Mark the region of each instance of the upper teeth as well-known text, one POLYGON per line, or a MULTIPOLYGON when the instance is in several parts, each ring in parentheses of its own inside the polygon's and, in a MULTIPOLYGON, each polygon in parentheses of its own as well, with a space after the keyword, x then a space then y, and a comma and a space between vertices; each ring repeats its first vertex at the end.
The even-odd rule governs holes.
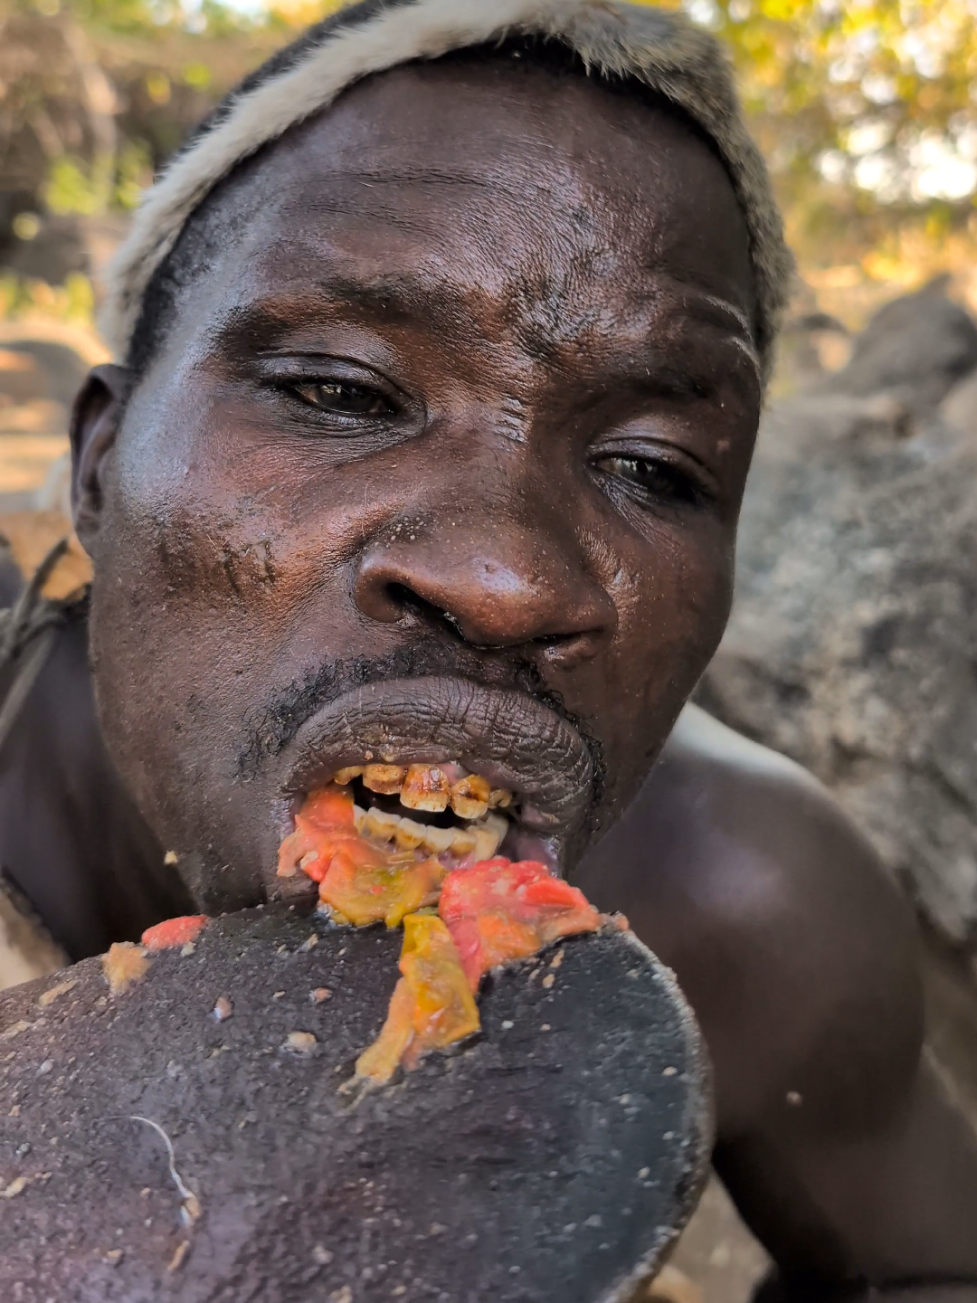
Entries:
MULTIPOLYGON (((445 810, 451 798, 451 784, 448 776, 441 767, 415 764, 408 767, 400 792, 400 801, 405 807, 431 812, 441 812, 445 810)), ((370 786, 365 773, 364 778, 365 785, 370 786)))
POLYGON ((464 819, 482 819, 490 809, 508 807, 512 801, 512 793, 503 789, 492 789, 486 779, 476 774, 466 774, 454 780, 461 767, 418 764, 407 766, 375 763, 364 766, 353 766, 341 769, 333 776, 336 784, 345 785, 359 776, 367 789, 383 795, 399 794, 400 803, 408 808, 435 813, 441 813, 450 805, 454 812, 464 819))

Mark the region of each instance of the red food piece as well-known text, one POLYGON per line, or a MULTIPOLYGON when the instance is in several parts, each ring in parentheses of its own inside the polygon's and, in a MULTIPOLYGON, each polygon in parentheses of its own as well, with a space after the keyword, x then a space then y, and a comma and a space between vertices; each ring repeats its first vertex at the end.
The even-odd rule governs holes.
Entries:
POLYGON ((209 921, 208 917, 203 915, 182 916, 166 920, 144 931, 141 938, 141 943, 146 950, 153 952, 180 947, 196 940, 202 930, 209 921))
POLYGON ((293 877, 299 867, 314 881, 321 882, 326 875, 333 852, 346 841, 361 842, 354 828, 353 796, 350 791, 331 785, 308 794, 295 819, 295 832, 284 839, 279 850, 278 876, 293 877))
POLYGON ((512 862, 500 856, 448 874, 444 881, 438 910, 456 944, 467 979, 475 992, 483 975, 490 969, 508 961, 528 956, 560 937, 598 929, 602 917, 577 888, 552 875, 544 864, 532 861, 512 862))
POLYGON ((354 827, 353 796, 351 791, 331 785, 309 793, 303 804, 301 814, 309 823, 324 829, 346 829, 353 833, 354 827))

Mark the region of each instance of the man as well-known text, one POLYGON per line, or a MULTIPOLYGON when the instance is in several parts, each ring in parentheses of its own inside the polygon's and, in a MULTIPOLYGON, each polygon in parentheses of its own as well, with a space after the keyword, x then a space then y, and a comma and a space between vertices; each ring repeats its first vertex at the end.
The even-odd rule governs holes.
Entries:
MULTIPOLYGON (((124 365, 96 369, 78 401, 74 426, 76 528, 95 566, 88 633, 102 725, 133 839, 131 799, 180 870, 169 908, 238 909, 275 890, 275 851, 302 796, 342 766, 454 759, 515 791, 517 807, 503 848, 562 866, 604 907, 625 910, 637 932, 676 970, 703 1026, 715 1065, 718 1117, 717 1169, 779 1266, 769 1289, 792 1298, 887 1294, 977 1300, 977 1146, 921 1061, 921 1011, 910 921, 863 843, 812 779, 691 710, 684 715, 654 773, 652 767, 720 638, 730 605, 736 522, 786 279, 786 261, 770 195, 711 40, 668 14, 591 0, 370 0, 314 31, 248 82, 200 133, 149 200, 119 267, 108 324, 124 365)), ((18 884, 57 935, 58 877, 21 853, 18 884)), ((83 663, 84 624, 76 618, 58 650, 64 674, 83 663)), ((57 663, 53 659, 19 726, 49 710, 57 663)), ((133 919, 168 891, 158 860, 133 919)), ((30 840, 8 797, 7 818, 30 840)))

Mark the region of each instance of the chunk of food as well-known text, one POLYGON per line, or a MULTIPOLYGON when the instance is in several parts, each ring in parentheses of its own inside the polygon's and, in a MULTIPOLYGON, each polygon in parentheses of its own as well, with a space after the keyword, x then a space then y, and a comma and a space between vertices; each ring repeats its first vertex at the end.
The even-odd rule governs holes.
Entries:
POLYGON ((292 877, 299 868, 319 886, 320 901, 332 910, 337 921, 363 926, 383 921, 389 927, 398 926, 406 914, 437 902, 439 888, 446 870, 436 858, 416 853, 424 837, 406 838, 415 845, 395 848, 376 842, 387 839, 378 826, 384 819, 393 820, 399 833, 400 818, 371 810, 358 833, 352 792, 332 785, 311 794, 295 817, 296 831, 283 841, 279 854, 279 875, 292 877), (362 833, 381 833, 374 841, 362 833))
POLYGON ((142 980, 152 963, 143 947, 130 942, 118 942, 111 945, 109 949, 101 958, 103 973, 113 995, 123 994, 133 985, 142 980))
POLYGON ((353 797, 348 790, 330 785, 309 794, 295 818, 295 831, 284 839, 279 850, 278 875, 285 877, 294 876, 300 867, 314 880, 321 881, 327 871, 332 854, 342 843, 344 838, 359 840, 356 830, 353 797))
POLYGON ((208 917, 203 915, 182 916, 164 921, 144 931, 141 938, 141 944, 147 951, 154 952, 181 947, 196 940, 208 922, 208 917))
POLYGON ((278 874, 292 877, 299 869, 319 885, 319 897, 337 922, 363 926, 381 922, 392 928, 404 922, 405 936, 398 982, 379 1039, 359 1058, 357 1075, 374 1083, 387 1082, 400 1065, 410 1068, 429 1050, 444 1048, 480 1029, 475 996, 484 973, 502 964, 530 956, 557 938, 598 929, 603 919, 578 890, 552 875, 543 863, 495 857, 508 829, 508 818, 496 812, 511 805, 512 795, 453 763, 440 766, 372 764, 340 771, 334 782, 310 794, 295 817, 295 831, 281 843, 278 874), (418 813, 414 820, 390 811, 390 796, 418 813), (454 814, 469 820, 464 826, 442 827, 449 803, 454 814), (354 787, 359 778, 366 792, 366 809, 355 804, 354 787), (423 822, 425 812, 441 822, 423 822))
POLYGON ((455 946, 443 921, 435 915, 411 914, 404 919, 404 943, 399 965, 402 976, 395 989, 384 1026, 377 1040, 359 1057, 356 1074, 377 1084, 388 1082, 400 1064, 410 1069, 429 1051, 446 1048, 480 1030, 479 1013, 455 946))
POLYGON ((453 938, 472 989, 476 991, 484 973, 500 964, 528 956, 560 937, 598 929, 602 917, 577 888, 551 874, 544 864, 531 861, 513 862, 499 857, 447 874, 441 892, 439 911, 453 938))
POLYGON ((398 926, 409 913, 437 903, 440 887, 446 872, 437 859, 432 857, 419 862, 409 853, 405 864, 397 861, 402 858, 361 843, 355 848, 341 848, 333 855, 329 869, 320 886, 320 900, 330 907, 339 921, 347 920, 358 927, 383 921, 389 929, 398 926))

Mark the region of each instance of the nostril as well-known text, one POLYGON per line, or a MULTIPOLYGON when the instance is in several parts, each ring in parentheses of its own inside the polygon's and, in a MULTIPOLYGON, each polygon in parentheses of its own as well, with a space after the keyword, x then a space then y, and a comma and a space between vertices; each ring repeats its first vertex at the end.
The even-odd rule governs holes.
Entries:
POLYGON ((590 630, 537 638, 533 640, 533 645, 539 649, 545 662, 555 668, 565 670, 573 668, 596 654, 600 641, 600 633, 596 630, 590 630))
POLYGON ((416 603, 416 597, 405 584, 398 582, 390 582, 385 585, 386 595, 390 604, 405 613, 412 604, 416 603))
POLYGON ((400 614, 412 618, 416 623, 428 626, 446 626, 448 630, 461 640, 467 642, 462 623, 456 616, 449 611, 440 609, 434 604, 421 597, 408 586, 399 582, 391 582, 385 587, 390 605, 396 607, 400 614))

